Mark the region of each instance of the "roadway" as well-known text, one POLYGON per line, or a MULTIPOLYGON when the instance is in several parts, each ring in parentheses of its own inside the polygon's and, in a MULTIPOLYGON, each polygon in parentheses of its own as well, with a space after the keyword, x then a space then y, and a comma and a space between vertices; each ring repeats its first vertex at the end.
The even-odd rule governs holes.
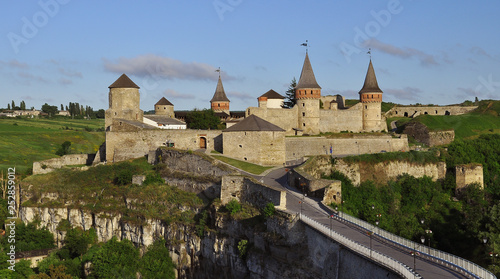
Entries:
MULTIPOLYGON (((370 237, 371 239, 371 245, 372 249, 395 259, 403 263, 412 268, 416 266, 416 272, 424 278, 430 278, 434 279, 443 278, 469 278, 457 272, 427 260, 418 255, 414 258, 411 254, 411 250, 393 243, 388 243, 374 234, 371 238, 366 230, 353 224, 347 223, 334 218, 329 218, 330 214, 320 206, 320 200, 304 196, 301 192, 288 186, 285 168, 279 168, 270 172, 263 177, 253 176, 265 184, 273 187, 285 189, 287 193, 286 199, 286 205, 287 211, 292 214, 296 214, 301 212, 311 218, 321 223, 348 238, 364 245, 370 247, 370 237)), ((374 227, 375 233, 378 228, 374 227)))

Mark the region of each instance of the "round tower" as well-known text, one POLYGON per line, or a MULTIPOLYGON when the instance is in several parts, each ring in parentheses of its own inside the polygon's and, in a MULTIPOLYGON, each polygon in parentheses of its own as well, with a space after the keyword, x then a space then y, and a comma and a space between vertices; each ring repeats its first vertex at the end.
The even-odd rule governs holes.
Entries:
POLYGON ((379 87, 377 81, 371 60, 370 61, 365 79, 363 87, 359 92, 360 96, 360 101, 363 106, 362 114, 363 112, 363 130, 368 132, 375 131, 384 130, 381 126, 381 110, 382 96, 383 92, 379 87))
POLYGON ((127 75, 123 74, 113 83, 109 87, 109 109, 105 113, 105 125, 106 131, 112 130, 113 119, 120 119, 134 121, 143 122, 143 112, 140 108, 140 97, 139 88, 127 75))
POLYGON ((319 134, 320 104, 321 92, 321 88, 316 81, 314 73, 307 52, 305 58, 300 78, 295 88, 296 107, 298 105, 298 129, 303 130, 303 134, 319 134))
POLYGON ((215 112, 224 112, 228 114, 229 116, 230 112, 229 105, 230 102, 225 93, 222 83, 220 75, 220 70, 219 73, 219 77, 217 85, 216 90, 213 97, 210 102, 211 104, 211 109, 215 112))
POLYGON ((162 97, 155 105, 155 115, 165 115, 172 118, 175 116, 174 111, 174 105, 170 102, 164 97, 162 97))

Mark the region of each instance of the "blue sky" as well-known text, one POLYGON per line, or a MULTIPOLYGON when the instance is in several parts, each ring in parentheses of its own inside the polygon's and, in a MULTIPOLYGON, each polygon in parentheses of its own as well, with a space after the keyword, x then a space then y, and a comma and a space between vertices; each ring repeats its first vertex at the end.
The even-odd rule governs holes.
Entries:
POLYGON ((148 111, 163 96, 174 104, 176 110, 207 108, 215 90, 218 74, 214 71, 220 66, 225 90, 231 102, 231 110, 243 110, 249 106, 257 106, 257 97, 271 89, 284 94, 292 78, 299 78, 306 50, 299 45, 308 39, 310 60, 323 95, 340 94, 350 99, 357 98, 363 83, 369 60, 367 52, 371 47, 372 59, 384 100, 404 104, 451 104, 473 99, 500 99, 500 38, 498 34, 500 1, 488 0, 477 3, 470 1, 426 1, 422 0, 344 1, 211 0, 199 1, 107 1, 42 0, 5 2, 0 12, 0 93, 0 107, 6 107, 13 99, 18 105, 21 100, 38 109, 45 103, 56 105, 78 102, 96 108, 108 109, 108 87, 124 72, 141 87, 141 108, 148 111))

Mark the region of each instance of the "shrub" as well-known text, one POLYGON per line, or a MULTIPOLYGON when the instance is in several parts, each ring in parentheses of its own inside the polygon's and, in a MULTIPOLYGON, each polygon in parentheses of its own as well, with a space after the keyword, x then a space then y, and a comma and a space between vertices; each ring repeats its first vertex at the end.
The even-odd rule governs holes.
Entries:
POLYGON ((164 184, 165 182, 165 180, 157 173, 152 173, 154 174, 150 174, 146 175, 146 179, 144 180, 143 185, 158 184, 164 184))
POLYGON ((270 203, 267 203, 263 210, 264 217, 267 218, 268 218, 274 215, 276 211, 273 203, 269 202, 270 203))
POLYGON ((244 239, 239 241, 238 246, 239 254, 240 258, 244 259, 246 256, 249 248, 249 244, 248 240, 244 240, 244 239))
POLYGON ((235 214, 241 211, 242 210, 242 206, 241 205, 236 199, 232 199, 226 206, 226 208, 230 213, 231 215, 235 214))

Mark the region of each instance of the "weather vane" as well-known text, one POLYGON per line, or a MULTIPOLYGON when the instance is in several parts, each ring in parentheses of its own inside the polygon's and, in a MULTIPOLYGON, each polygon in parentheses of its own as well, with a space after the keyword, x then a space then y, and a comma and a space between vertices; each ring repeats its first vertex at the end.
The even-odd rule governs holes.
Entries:
POLYGON ((214 71, 219 73, 219 77, 220 77, 220 73, 221 73, 220 67, 217 67, 219 68, 214 71))
POLYGON ((306 42, 301 44, 301 46, 305 46, 306 48, 306 54, 308 51, 308 40, 306 40, 306 42))
POLYGON ((372 57, 371 54, 371 49, 370 47, 367 53, 370 57, 370 61, 372 57))

